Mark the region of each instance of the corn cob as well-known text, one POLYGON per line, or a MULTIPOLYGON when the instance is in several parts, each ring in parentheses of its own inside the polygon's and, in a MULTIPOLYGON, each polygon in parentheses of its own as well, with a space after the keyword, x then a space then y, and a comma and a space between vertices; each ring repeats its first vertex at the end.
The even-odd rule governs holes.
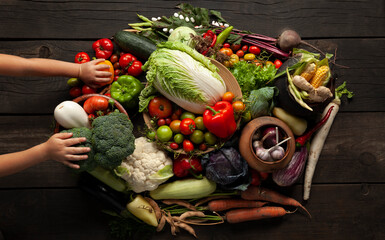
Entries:
POLYGON ((317 88, 322 85, 327 78, 329 71, 330 70, 328 66, 324 65, 317 69, 316 73, 315 74, 310 83, 315 88, 317 88))
POLYGON ((307 80, 308 81, 310 81, 312 79, 316 72, 317 68, 315 63, 310 63, 312 64, 308 64, 305 69, 301 74, 300 76, 301 76, 307 80))

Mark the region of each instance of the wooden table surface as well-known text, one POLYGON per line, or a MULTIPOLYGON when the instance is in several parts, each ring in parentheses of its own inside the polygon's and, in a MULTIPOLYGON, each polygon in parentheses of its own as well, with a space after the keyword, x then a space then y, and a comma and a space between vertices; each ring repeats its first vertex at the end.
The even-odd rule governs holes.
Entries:
MULTIPOLYGON (((230 225, 204 226, 195 228, 199 239, 385 239, 385 103, 385 4, 384 0, 362 1, 304 1, 246 1, 212 0, 208 1, 189 1, 196 6, 218 10, 234 27, 270 36, 276 36, 285 28, 291 28, 299 32, 302 38, 332 53, 337 49, 337 63, 348 66, 348 69, 338 69, 338 82, 347 81, 349 89, 356 93, 352 101, 344 100, 325 144, 314 177, 310 200, 305 205, 314 217, 310 220, 302 214, 295 214, 278 219, 230 225)), ((41 1, 1 0, 0 5, 0 52, 22 56, 58 59, 71 62, 78 51, 92 52, 91 45, 94 40, 105 37, 110 37, 116 32, 127 27, 128 23, 139 22, 136 13, 149 17, 173 14, 179 1, 129 1, 117 0, 112 2, 99 0, 67 1, 45 0, 41 1)), ((80 189, 77 184, 78 175, 73 174, 67 167, 56 162, 48 161, 16 174, 0 179, 0 228, 6 240, 47 239, 91 239, 96 240, 112 239, 108 232, 108 222, 101 210, 105 208, 100 202, 80 189)), ((42 78, 30 77, 0 77, 0 154, 23 150, 46 140, 53 132, 53 110, 58 103, 69 98, 65 77, 42 78)), ((301 182, 292 187, 280 190, 301 201, 303 186, 301 182)), ((172 239, 168 230, 155 235, 152 239, 172 239)), ((181 232, 176 239, 194 239, 187 232, 181 232)), ((143 120, 138 117, 133 120, 139 122, 143 120)))

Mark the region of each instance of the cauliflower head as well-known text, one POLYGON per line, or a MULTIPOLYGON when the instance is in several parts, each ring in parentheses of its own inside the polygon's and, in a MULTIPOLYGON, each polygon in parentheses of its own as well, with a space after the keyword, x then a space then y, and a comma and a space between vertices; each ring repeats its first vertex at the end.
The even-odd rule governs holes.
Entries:
POLYGON ((117 175, 127 181, 130 187, 134 192, 139 193, 145 191, 150 191, 155 189, 162 183, 166 181, 173 176, 172 159, 168 157, 166 153, 160 149, 158 147, 155 142, 150 142, 144 137, 135 138, 135 151, 123 161, 120 166, 116 168, 117 175))

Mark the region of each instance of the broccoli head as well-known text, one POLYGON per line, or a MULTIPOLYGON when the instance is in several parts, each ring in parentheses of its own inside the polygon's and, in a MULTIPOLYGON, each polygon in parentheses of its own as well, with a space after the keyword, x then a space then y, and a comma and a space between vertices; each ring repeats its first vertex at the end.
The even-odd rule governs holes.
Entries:
POLYGON ((85 127, 80 127, 78 128, 74 128, 66 130, 60 131, 63 132, 69 132, 73 133, 73 134, 72 138, 85 137, 87 140, 85 142, 75 145, 77 147, 90 147, 91 151, 87 153, 88 157, 86 160, 80 160, 75 162, 81 167, 75 171, 88 171, 93 170, 96 166, 97 165, 95 161, 94 160, 94 153, 93 148, 91 142, 92 135, 92 131, 89 129, 85 127))
POLYGON ((108 115, 97 117, 92 124, 92 133, 91 142, 95 152, 94 159, 97 165, 99 165, 108 169, 113 169, 121 164, 121 163, 125 158, 133 153, 135 149, 135 138, 132 132, 133 130, 133 124, 125 114, 114 112, 108 115))

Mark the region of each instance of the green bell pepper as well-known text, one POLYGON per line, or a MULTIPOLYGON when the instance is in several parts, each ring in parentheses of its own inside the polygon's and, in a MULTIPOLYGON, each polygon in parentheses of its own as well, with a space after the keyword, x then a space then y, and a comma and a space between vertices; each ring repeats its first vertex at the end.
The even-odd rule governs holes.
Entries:
POLYGON ((138 103, 138 98, 144 86, 138 79, 132 76, 128 75, 122 75, 116 81, 112 83, 110 91, 111 95, 112 98, 116 100, 123 105, 123 107, 127 109, 134 108, 138 103))

